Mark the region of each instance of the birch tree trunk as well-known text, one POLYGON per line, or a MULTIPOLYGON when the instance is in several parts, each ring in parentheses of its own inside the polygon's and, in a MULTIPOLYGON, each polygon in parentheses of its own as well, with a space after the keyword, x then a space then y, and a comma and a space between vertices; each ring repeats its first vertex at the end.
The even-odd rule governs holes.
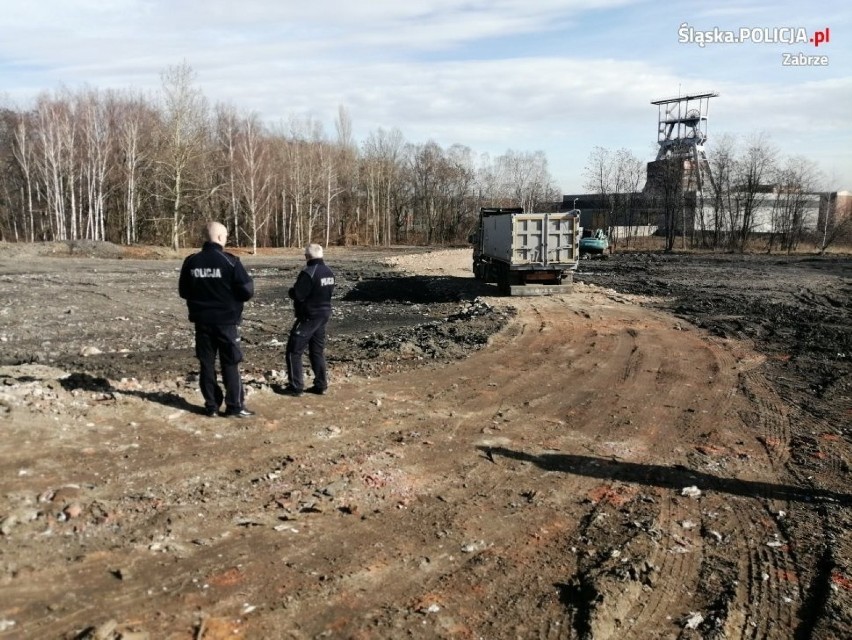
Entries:
POLYGON ((25 198, 27 205, 27 217, 29 229, 29 234, 25 226, 24 233, 29 242, 35 242, 35 225, 32 189, 32 154, 26 117, 21 114, 14 136, 15 145, 12 150, 13 154, 21 169, 25 183, 25 198))
POLYGON ((198 88, 193 85, 194 73, 189 66, 185 64, 168 68, 162 76, 166 114, 164 131, 165 143, 161 164, 167 173, 168 195, 172 201, 171 220, 171 244, 173 249, 179 250, 183 233, 184 219, 182 208, 186 187, 186 177, 191 162, 200 160, 205 150, 206 120, 207 107, 206 101, 198 88))

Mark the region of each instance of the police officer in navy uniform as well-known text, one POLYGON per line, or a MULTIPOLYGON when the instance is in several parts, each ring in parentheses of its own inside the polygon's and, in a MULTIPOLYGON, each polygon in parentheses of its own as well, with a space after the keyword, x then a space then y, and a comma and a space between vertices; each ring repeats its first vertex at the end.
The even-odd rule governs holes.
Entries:
POLYGON ((332 310, 331 299, 335 284, 334 274, 323 260, 323 248, 318 244, 309 244, 305 250, 306 266, 298 275, 295 285, 289 289, 288 294, 294 305, 295 322, 290 332, 285 354, 288 384, 283 393, 286 395, 299 396, 305 391, 321 395, 325 393, 328 387, 327 371, 324 351, 326 336, 326 326, 331 316, 332 310), (306 349, 314 376, 313 386, 305 390, 302 357, 306 349))
POLYGON ((237 257, 224 251, 228 234, 226 227, 219 222, 209 222, 206 227, 206 240, 201 251, 187 257, 183 263, 179 279, 179 295, 187 301, 189 320, 195 324, 195 350, 200 364, 199 383, 205 406, 205 414, 211 417, 216 416, 224 399, 226 417, 246 418, 255 415, 244 406, 244 394, 239 367, 243 354, 239 344, 238 327, 242 318, 243 305, 254 295, 253 280, 237 257), (224 395, 217 381, 215 363, 218 354, 225 390, 224 395))

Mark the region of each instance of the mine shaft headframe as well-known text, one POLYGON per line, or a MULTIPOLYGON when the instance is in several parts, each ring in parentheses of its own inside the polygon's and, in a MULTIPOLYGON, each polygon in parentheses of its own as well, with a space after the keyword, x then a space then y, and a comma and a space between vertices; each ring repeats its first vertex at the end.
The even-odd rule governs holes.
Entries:
POLYGON ((690 157, 694 155, 695 147, 701 147, 707 139, 707 118, 710 98, 720 95, 716 92, 705 92, 655 100, 650 103, 658 106, 658 159, 675 156, 690 157))

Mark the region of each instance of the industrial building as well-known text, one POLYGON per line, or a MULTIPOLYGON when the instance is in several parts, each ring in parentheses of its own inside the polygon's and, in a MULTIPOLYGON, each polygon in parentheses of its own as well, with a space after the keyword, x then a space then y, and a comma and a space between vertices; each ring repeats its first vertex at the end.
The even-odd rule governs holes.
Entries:
POLYGON ((735 191, 725 194, 724 202, 716 202, 715 184, 704 146, 707 139, 707 123, 710 99, 719 95, 715 91, 655 100, 651 104, 658 106, 658 153, 656 159, 647 164, 645 185, 641 192, 606 194, 565 194, 559 206, 560 210, 579 209, 583 229, 604 229, 613 240, 665 233, 669 224, 674 225, 674 235, 691 237, 721 229, 739 229, 746 223, 751 234, 783 233, 791 223, 799 230, 813 234, 833 227, 852 216, 852 195, 849 191, 805 192, 769 184, 740 194, 735 191))

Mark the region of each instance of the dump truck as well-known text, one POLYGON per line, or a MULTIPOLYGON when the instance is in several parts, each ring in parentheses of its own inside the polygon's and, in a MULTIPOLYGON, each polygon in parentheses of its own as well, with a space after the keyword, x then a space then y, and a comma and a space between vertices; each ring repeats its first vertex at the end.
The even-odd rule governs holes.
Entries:
POLYGON ((476 279, 496 284, 503 295, 544 295, 571 292, 574 273, 579 261, 579 211, 561 212, 525 212, 523 208, 496 208, 484 207, 480 209, 477 226, 468 239, 473 246, 473 272, 476 279))

